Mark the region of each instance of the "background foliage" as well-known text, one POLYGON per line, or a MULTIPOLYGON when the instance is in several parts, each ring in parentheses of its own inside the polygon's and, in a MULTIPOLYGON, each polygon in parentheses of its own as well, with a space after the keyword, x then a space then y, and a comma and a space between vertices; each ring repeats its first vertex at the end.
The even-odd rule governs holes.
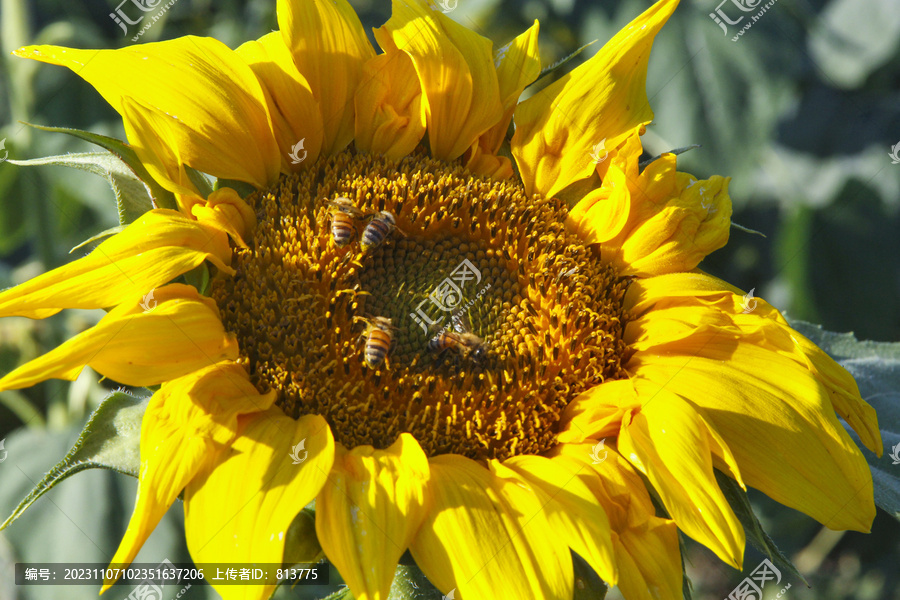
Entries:
MULTIPOLYGON (((655 43, 647 87, 656 118, 643 141, 651 155, 697 142, 703 146, 679 158, 680 169, 698 176, 730 175, 735 222, 764 233, 766 238, 733 229, 731 243, 704 262, 703 268, 770 301, 793 317, 818 323, 833 331, 854 331, 859 339, 898 341, 900 331, 900 164, 892 164, 889 152, 900 140, 900 13, 895 0, 780 0, 736 43, 709 18, 717 0, 685 0, 655 43)), ((124 138, 120 119, 92 88, 66 70, 11 58, 8 51, 33 42, 108 49, 128 45, 139 26, 132 26, 127 38, 109 16, 118 4, 112 0, 0 0, 0 135, 11 158, 21 159, 89 150, 87 144, 68 137, 26 128, 17 121, 79 128, 124 138)), ((117 224, 113 195, 102 179, 61 167, 21 168, 0 162, 0 289, 70 260, 69 250, 90 236, 117 224)), ((17 524, 0 534, 0 599, 47 597, 46 588, 14 588, 10 566, 17 561, 105 561, 111 556, 125 528, 133 503, 134 481, 109 472, 93 471, 71 478, 36 503, 17 524)), ((751 498, 767 530, 813 586, 808 590, 795 578, 786 598, 899 598, 900 526, 880 510, 871 535, 830 532, 807 518, 753 493, 751 498)), ((70 446, 86 417, 111 387, 86 371, 73 385, 52 381, 24 391, 0 393, 0 434, 10 455, 0 466, 0 517, 4 517, 70 446)), ((593 39, 603 42, 650 4, 647 0, 460 0, 451 16, 503 45, 537 18, 541 21, 542 62, 547 65, 593 39)), ((274 0, 180 0, 139 41, 148 42, 188 34, 211 35, 233 47, 275 28, 274 0)), ((0 372, 4 373, 96 322, 99 313, 67 311, 48 320, 0 319, 0 372)), ((723 565, 708 551, 688 542, 688 566, 697 599, 724 598, 762 557, 748 551, 744 576, 723 565)), ((184 548, 181 509, 175 506, 138 558, 146 562, 189 560, 184 548)), ((390 15, 386 0, 351 0, 367 27, 380 26, 390 15)), ((66 588, 66 598, 97 597, 93 587, 66 588)), ((310 597, 311 590, 281 590, 285 597, 310 597)), ((214 597, 207 589, 193 588, 186 598, 214 597)), ((115 599, 128 593, 112 590, 115 599)))

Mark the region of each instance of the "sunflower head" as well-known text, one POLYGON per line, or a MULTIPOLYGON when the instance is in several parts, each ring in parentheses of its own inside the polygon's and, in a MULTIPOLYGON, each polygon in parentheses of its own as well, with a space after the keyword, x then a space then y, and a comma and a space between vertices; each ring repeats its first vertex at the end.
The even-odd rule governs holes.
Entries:
MULTIPOLYGON (((79 50, 45 46, 21 48, 18 55, 68 67, 90 82, 122 116, 129 144, 116 146, 151 194, 153 207, 81 259, 0 294, 0 314, 43 318, 66 308, 113 308, 96 326, 0 379, 0 389, 22 388, 51 377, 73 380, 86 365, 124 385, 158 387, 147 402, 141 428, 139 486, 133 517, 113 563, 129 563, 169 506, 183 493, 188 548, 197 563, 289 563, 325 553, 359 600, 386 599, 399 561, 406 551, 441 593, 472 597, 571 599, 576 583, 573 555, 628 598, 680 598, 683 580, 678 529, 740 569, 745 531, 730 502, 750 485, 834 528, 868 529, 874 515, 871 478, 860 453, 836 418, 840 414, 876 452, 882 446, 874 412, 859 396, 854 380, 763 300, 748 313, 741 291, 697 269, 701 260, 728 240, 731 211, 727 177, 697 178, 678 171, 675 153, 664 153, 643 166, 641 137, 652 117, 644 86, 650 46, 678 1, 660 0, 613 37, 595 56, 522 102, 518 98, 541 74, 537 24, 500 48, 420 0, 394 1, 392 18, 374 32, 376 52, 347 1, 279 0, 277 30, 233 50, 210 38, 190 37, 114 50, 79 50)), ((261 586, 219 586, 224 597, 266 598, 277 582, 261 586)))

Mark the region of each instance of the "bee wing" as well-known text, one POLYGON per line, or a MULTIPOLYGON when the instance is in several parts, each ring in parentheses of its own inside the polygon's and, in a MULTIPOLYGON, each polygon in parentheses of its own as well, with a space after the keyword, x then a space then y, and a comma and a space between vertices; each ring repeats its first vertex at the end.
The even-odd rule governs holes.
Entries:
POLYGON ((471 323, 469 318, 468 313, 463 313, 452 319, 452 327, 455 332, 460 334, 469 333, 472 331, 471 323))

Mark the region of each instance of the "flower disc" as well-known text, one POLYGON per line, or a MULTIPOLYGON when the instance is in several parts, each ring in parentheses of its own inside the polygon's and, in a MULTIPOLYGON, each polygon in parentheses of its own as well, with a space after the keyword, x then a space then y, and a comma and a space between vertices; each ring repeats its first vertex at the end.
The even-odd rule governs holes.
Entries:
POLYGON ((254 194, 246 200, 257 211, 258 225, 252 247, 235 251, 236 278, 218 281, 213 291, 227 328, 235 333, 259 391, 276 389, 281 407, 290 415, 323 414, 340 442, 349 447, 365 444, 386 448, 404 431, 412 433, 428 455, 455 453, 478 459, 540 453, 553 446, 562 409, 580 392, 606 380, 624 377, 623 298, 627 283, 590 248, 564 229, 566 206, 559 201, 527 196, 519 183, 471 177, 461 168, 417 155, 394 163, 381 157, 343 153, 298 174, 284 176, 274 188, 254 194), (364 360, 368 324, 379 317, 390 319, 392 343, 384 363, 372 369, 364 360), (335 243, 330 226, 335 198, 347 197, 357 210, 351 218, 356 238, 342 248, 335 243), (397 225, 379 246, 362 253, 358 240, 379 211, 391 212, 397 225), (480 340, 480 351, 458 340, 480 340), (438 343, 442 330, 450 333, 438 343))

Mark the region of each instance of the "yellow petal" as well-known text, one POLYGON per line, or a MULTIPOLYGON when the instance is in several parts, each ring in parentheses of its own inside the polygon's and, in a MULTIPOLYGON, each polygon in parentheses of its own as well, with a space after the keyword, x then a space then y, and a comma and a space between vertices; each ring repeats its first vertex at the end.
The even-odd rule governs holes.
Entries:
POLYGON ((472 175, 483 177, 487 177, 499 180, 511 178, 514 174, 514 170, 511 162, 507 157, 495 155, 481 146, 481 140, 478 140, 467 152, 465 167, 472 175))
POLYGON ((225 273, 234 274, 230 266, 232 252, 224 234, 170 210, 158 209, 145 213, 124 230, 101 243, 87 256, 34 278, 0 294, 0 316, 24 316, 32 318, 46 318, 65 308, 95 309, 114 306, 126 299, 148 292, 208 260, 225 273))
POLYGON ((650 108, 645 89, 647 65, 651 46, 655 36, 677 6, 679 0, 660 0, 619 32, 592 58, 559 80, 518 105, 515 112, 516 132, 512 141, 512 150, 528 193, 538 192, 545 196, 553 196, 568 185, 592 176, 596 166, 590 155, 596 144, 605 141, 606 147, 614 147, 634 129, 652 120, 653 114, 650 108))
MULTIPOLYGON (((296 514, 315 497, 326 482, 334 460, 334 441, 328 425, 320 415, 305 415, 296 420, 284 415, 280 408, 273 407, 247 419, 245 427, 230 447, 218 454, 215 460, 187 485, 185 492, 185 531, 191 558, 197 563, 281 563, 288 529, 296 514), (303 440, 305 449, 292 451, 303 440), (291 454, 302 460, 296 465, 291 454)), ((267 599, 276 585, 271 579, 264 585, 217 585, 207 574, 207 578, 222 598, 267 599)))
MULTIPOLYGON (((217 452, 220 444, 230 444, 238 434, 238 415, 268 410, 275 398, 274 391, 261 396, 250 381, 243 366, 227 360, 166 383, 152 396, 143 418, 140 439, 141 466, 135 507, 127 530, 110 564, 129 565, 147 538, 184 487, 217 452)), ((116 580, 107 579, 104 590, 116 580)))
POLYGON ((856 432, 865 446, 879 457, 883 454, 884 449, 875 409, 861 398, 857 384, 850 373, 836 362, 816 345, 796 331, 791 331, 791 338, 800 349, 807 363, 808 367, 829 390, 829 397, 835 410, 856 432))
POLYGON ((355 145, 363 151, 384 155, 396 160, 411 153, 424 135, 426 119, 421 90, 412 61, 406 54, 398 50, 383 27, 376 31, 376 38, 385 52, 366 61, 362 82, 355 94, 356 121, 355 132, 355 145))
POLYGON ((384 26, 398 48, 411 58, 423 92, 427 127, 432 156, 438 159, 448 161, 458 157, 477 140, 478 136, 500 121, 503 113, 500 97, 497 73, 493 65, 490 41, 434 10, 422 0, 403 1, 393 0, 391 17, 384 26))
POLYGON ((324 133, 320 108, 305 77, 299 72, 280 32, 274 31, 265 35, 258 40, 248 41, 234 51, 244 59, 256 75, 262 85, 274 127, 274 132, 281 155, 281 167, 284 172, 296 171, 316 161, 321 151, 324 133), (304 144, 295 153, 294 148, 302 139, 304 144), (294 153, 298 160, 290 158, 294 153))
POLYGON ((625 331, 628 344, 643 350, 689 337, 702 328, 715 328, 717 335, 734 338, 739 337, 753 343, 760 344, 806 367, 828 390, 828 396, 836 412, 851 425, 869 449, 881 456, 883 445, 874 409, 860 397, 858 387, 850 374, 805 337, 793 330, 781 314, 763 299, 750 296, 723 281, 701 272, 673 274, 636 280, 627 292, 626 303, 633 318, 625 331), (656 315, 640 318, 650 311, 656 311, 656 315), (686 317, 684 311, 690 311, 692 316, 686 317))
POLYGON ((245 240, 251 239, 256 226, 256 216, 254 211, 240 196, 233 188, 224 187, 213 192, 205 202, 193 205, 190 212, 201 222, 221 230, 229 235, 241 247, 247 248, 248 246, 245 240))
POLYGON ((611 446, 606 447, 604 460, 597 465, 592 458, 594 441, 583 444, 562 444, 554 449, 552 458, 555 464, 566 464, 569 471, 575 471, 579 480, 591 489, 608 515, 618 574, 618 584, 623 596, 629 600, 682 600, 682 568, 677 529, 673 521, 655 516, 655 509, 643 481, 630 464, 611 446))
POLYGON ((535 494, 506 479, 502 479, 472 460, 457 455, 442 455, 430 459, 431 479, 429 483, 430 509, 410 549, 413 557, 426 576, 445 594, 456 588, 459 598, 495 598, 499 600, 519 600, 523 598, 571 600, 573 589, 573 573, 569 550, 551 530, 535 494))
POLYGON ((154 135, 163 136, 170 149, 170 155, 199 171, 218 177, 243 181, 261 187, 276 180, 280 163, 262 88, 250 68, 222 43, 211 38, 188 36, 168 41, 128 46, 117 50, 83 50, 49 46, 31 46, 16 50, 17 55, 67 67, 91 84, 123 117, 129 140, 152 175, 171 191, 183 192, 186 178, 182 165, 165 164, 167 177, 162 177, 153 149, 154 135), (129 112, 125 110, 123 101, 128 96, 134 101, 129 112), (134 112, 143 113, 144 123, 134 123, 134 112))
POLYGON ((238 343, 232 334, 225 332, 214 301, 200 296, 194 287, 181 284, 171 284, 155 290, 153 297, 138 296, 108 313, 96 326, 75 336, 44 355, 21 366, 0 380, 0 390, 25 388, 47 379, 56 378, 74 381, 87 364, 106 377, 123 384, 137 386, 155 385, 182 376, 219 361, 237 359, 238 343))
POLYGON ((558 439, 562 443, 577 443, 589 438, 599 439, 618 434, 622 421, 630 414, 640 408, 640 402, 632 381, 628 379, 608 381, 593 387, 578 395, 565 409, 558 439))
POLYGON ((736 466, 729 449, 687 402, 663 389, 654 389, 651 396, 646 396, 644 408, 623 424, 618 441, 619 451, 640 471, 645 474, 662 499, 667 510, 681 530, 716 553, 722 560, 741 570, 745 540, 743 528, 717 484, 714 473, 713 454, 727 457, 727 462, 736 473, 736 466))
POLYGON ((537 493, 546 512, 550 528, 573 550, 578 553, 605 582, 614 585, 617 580, 613 546, 609 522, 606 513, 596 497, 587 485, 577 477, 581 468, 557 457, 552 459, 533 455, 522 455, 507 460, 503 464, 514 471, 537 493))
POLYGON ((631 197, 625 174, 619 166, 614 164, 609 167, 600 187, 589 192, 573 209, 568 216, 569 226, 575 229, 585 243, 598 243, 607 242, 620 234, 628 219, 631 206, 631 197))
POLYGON ((751 339, 738 340, 715 329, 707 329, 679 342, 636 353, 627 367, 652 386, 641 394, 652 396, 662 388, 689 401, 728 443, 745 483, 762 491, 777 501, 806 513, 831 528, 868 531, 875 514, 871 474, 864 458, 834 414, 827 389, 804 365, 751 339))
POLYGON ((601 246, 601 253, 605 256, 625 274, 645 276, 692 270, 709 254, 727 243, 731 224, 731 201, 727 191, 729 178, 714 176, 707 180, 699 181, 687 174, 675 172, 675 155, 666 155, 647 167, 638 179, 632 194, 632 210, 628 223, 617 236, 601 246))
POLYGON ((306 80, 320 108, 323 127, 322 153, 327 156, 339 152, 352 140, 354 133, 354 96, 362 75, 364 63, 374 56, 374 51, 354 10, 346 0, 277 0, 278 24, 285 43, 292 55, 296 67, 306 80))
POLYGON ((373 450, 371 446, 361 446, 349 451, 338 445, 332 474, 317 499, 316 531, 326 555, 336 567, 356 598, 360 600, 383 600, 387 598, 399 559, 409 546, 425 514, 424 499, 429 470, 427 458, 412 435, 405 433, 387 450, 373 450))
POLYGON ((539 24, 536 20, 531 27, 495 53, 495 63, 497 71, 501 103, 504 113, 499 122, 486 131, 470 149, 471 154, 465 167, 473 174, 500 179, 511 177, 514 173, 510 159, 496 155, 502 144, 508 130, 518 99, 526 87, 537 78, 541 71, 538 44, 539 24))

